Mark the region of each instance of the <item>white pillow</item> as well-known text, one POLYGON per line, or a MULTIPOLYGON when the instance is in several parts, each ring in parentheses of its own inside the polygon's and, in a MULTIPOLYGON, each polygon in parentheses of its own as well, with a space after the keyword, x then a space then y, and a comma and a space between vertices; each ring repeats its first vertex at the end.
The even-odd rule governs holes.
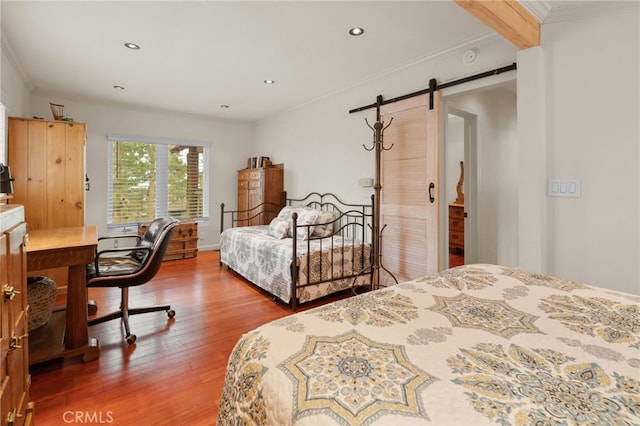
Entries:
POLYGON ((268 234, 278 239, 282 239, 288 236, 289 227, 290 223, 290 220, 283 220, 276 217, 271 222, 268 230, 268 234))
MULTIPOLYGON (((317 219, 320 214, 320 211, 314 209, 302 208, 297 209, 298 216, 297 221, 297 225, 314 225, 317 219)), ((310 226, 307 228, 298 228, 296 238, 298 239, 307 240, 310 235, 313 235, 314 230, 314 226, 310 226)), ((291 224, 289 232, 290 236, 294 237, 293 232, 293 223, 294 222, 290 221, 291 224)))
POLYGON ((316 221, 316 224, 313 235, 324 238, 330 236, 334 233, 333 229, 334 225, 332 222, 336 217, 335 212, 329 211, 322 211, 319 215, 316 221))
POLYGON ((294 207, 290 206, 284 206, 278 214, 277 218, 281 220, 289 221, 291 219, 293 212, 295 212, 298 210, 294 207))

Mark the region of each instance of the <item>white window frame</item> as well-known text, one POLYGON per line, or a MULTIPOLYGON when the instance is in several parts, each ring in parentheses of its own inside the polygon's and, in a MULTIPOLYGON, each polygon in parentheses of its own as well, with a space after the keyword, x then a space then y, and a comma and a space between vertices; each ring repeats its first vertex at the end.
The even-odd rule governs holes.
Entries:
MULTIPOLYGON (((119 141, 136 142, 156 145, 161 149, 168 149, 169 145, 192 146, 203 147, 203 175, 204 184, 202 198, 202 217, 188 219, 198 222, 206 222, 209 217, 209 195, 210 190, 209 179, 209 171, 211 146, 208 142, 197 141, 134 136, 117 134, 107 134, 108 150, 108 174, 107 183, 108 187, 107 194, 107 229, 109 233, 128 233, 137 232, 138 222, 114 224, 111 217, 112 209, 112 203, 111 196, 113 151, 112 147, 114 143, 119 141)), ((155 201, 156 215, 159 217, 168 215, 168 195, 167 186, 168 178, 156 180, 156 197, 155 201)), ((162 155, 158 155, 156 159, 156 173, 168 173, 167 156, 162 155)))

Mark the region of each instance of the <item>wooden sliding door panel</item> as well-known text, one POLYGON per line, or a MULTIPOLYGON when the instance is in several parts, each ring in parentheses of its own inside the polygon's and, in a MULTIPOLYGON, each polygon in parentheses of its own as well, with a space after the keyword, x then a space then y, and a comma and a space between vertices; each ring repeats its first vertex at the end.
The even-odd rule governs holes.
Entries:
POLYGON ((381 159, 381 227, 383 227, 381 252, 383 265, 394 274, 400 282, 417 278, 424 275, 437 272, 439 262, 438 255, 439 233, 438 219, 439 203, 438 191, 439 161, 438 155, 439 95, 434 93, 434 109, 429 109, 429 95, 419 96, 383 106, 381 110, 381 117, 386 126, 394 118, 384 135, 385 147, 393 147, 388 151, 383 151, 381 159))
POLYGON ((424 203, 425 195, 427 188, 413 183, 418 182, 425 182, 427 177, 423 163, 425 158, 419 159, 413 159, 394 161, 388 161, 385 168, 381 173, 381 181, 383 189, 381 193, 381 202, 385 205, 401 205, 422 206, 424 203))
POLYGON ((424 260, 428 255, 426 242, 429 237, 427 233, 428 226, 425 218, 415 217, 407 217, 407 215, 400 215, 383 213, 380 218, 387 226, 384 232, 384 243, 382 251, 385 266, 394 273, 399 282, 406 281, 427 274, 426 264, 424 260))

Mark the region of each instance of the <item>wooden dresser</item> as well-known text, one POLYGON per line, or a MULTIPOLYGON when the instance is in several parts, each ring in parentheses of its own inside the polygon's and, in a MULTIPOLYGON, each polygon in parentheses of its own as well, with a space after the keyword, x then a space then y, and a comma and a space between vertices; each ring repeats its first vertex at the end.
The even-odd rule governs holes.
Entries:
POLYGON ((238 171, 238 210, 243 210, 256 209, 249 212, 238 215, 239 222, 236 226, 262 225, 269 224, 276 215, 280 208, 284 206, 285 202, 284 185, 284 172, 282 164, 277 164, 272 167, 264 168, 243 169, 238 171), (265 212, 265 208, 255 208, 264 203, 274 203, 269 210, 275 210, 277 213, 271 213, 265 212))
POLYGON ((449 204, 449 247, 450 251, 464 252, 464 204, 454 202, 449 204))
POLYGON ((34 424, 33 413, 33 403, 29 402, 30 375, 28 370, 29 360, 27 289, 26 268, 26 226, 23 206, 1 204, 0 209, 0 285, 2 289, 2 302, 0 306, 0 351, 1 355, 0 382, 0 413, 2 425, 27 425, 34 424))

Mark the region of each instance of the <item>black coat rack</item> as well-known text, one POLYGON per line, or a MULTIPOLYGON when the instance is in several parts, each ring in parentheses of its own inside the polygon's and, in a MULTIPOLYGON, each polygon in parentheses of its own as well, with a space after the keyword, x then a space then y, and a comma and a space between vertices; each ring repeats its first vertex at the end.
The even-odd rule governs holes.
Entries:
POLYGON ((382 245, 382 233, 387 224, 380 228, 380 195, 382 187, 380 178, 381 164, 381 156, 382 152, 391 150, 394 146, 385 147, 383 138, 385 130, 392 124, 393 117, 385 127, 383 120, 381 122, 380 109, 382 102, 382 95, 377 95, 376 122, 372 127, 365 117, 366 124, 373 132, 373 145, 369 148, 363 144, 364 149, 368 151, 375 151, 375 166, 376 172, 374 186, 374 211, 372 229, 373 253, 371 266, 363 270, 360 275, 367 273, 371 273, 371 289, 374 290, 380 288, 380 274, 383 270, 392 277, 396 284, 399 282, 390 270, 383 266, 381 249, 382 245))

